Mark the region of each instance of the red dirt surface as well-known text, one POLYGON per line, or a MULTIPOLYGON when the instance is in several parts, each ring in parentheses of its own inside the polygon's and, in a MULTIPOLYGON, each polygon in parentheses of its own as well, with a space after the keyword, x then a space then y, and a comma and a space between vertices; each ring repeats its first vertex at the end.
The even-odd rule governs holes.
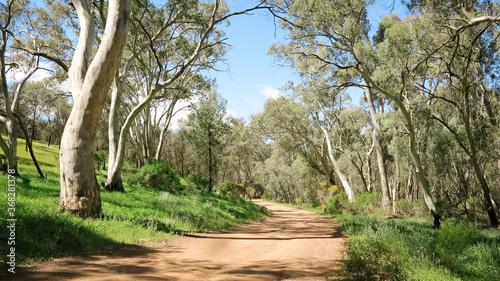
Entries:
POLYGON ((297 281, 334 280, 343 257, 345 240, 341 237, 339 225, 329 218, 312 213, 259 200, 253 202, 264 206, 273 212, 273 216, 262 221, 220 231, 200 234, 193 234, 175 238, 164 243, 152 242, 137 246, 127 246, 110 254, 63 258, 50 263, 44 263, 34 267, 17 269, 15 276, 4 276, 9 280, 137 280, 185 280, 189 281, 200 280, 240 280, 244 281, 291 280, 297 281))

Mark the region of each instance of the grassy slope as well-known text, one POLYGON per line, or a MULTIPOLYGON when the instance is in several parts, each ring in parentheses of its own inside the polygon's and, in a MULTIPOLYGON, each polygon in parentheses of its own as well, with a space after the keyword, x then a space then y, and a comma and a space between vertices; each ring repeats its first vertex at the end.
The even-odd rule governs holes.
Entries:
MULTIPOLYGON (((144 241, 164 241, 176 234, 187 232, 203 232, 250 222, 269 215, 267 209, 249 202, 236 203, 214 194, 200 193, 196 192, 188 195, 173 195, 143 187, 125 186, 126 193, 108 192, 101 189, 101 198, 103 206, 104 218, 84 220, 73 215, 62 212, 58 205, 59 197, 59 167, 57 147, 34 143, 34 149, 38 160, 48 179, 40 179, 29 155, 24 149, 25 141, 20 139, 18 149, 20 179, 16 182, 16 261, 26 263, 51 259, 55 257, 100 251, 128 243, 138 243, 144 241)), ((3 265, 8 251, 6 221, 7 199, 7 175, 0 175, 0 259, 3 265)), ((98 176, 99 183, 106 176, 100 172, 98 176)))
MULTIPOLYGON (((476 227, 458 223, 446 222, 442 224, 441 229, 435 230, 431 221, 412 219, 380 219, 375 216, 342 214, 332 216, 342 225, 343 232, 348 238, 347 260, 344 261, 343 276, 344 280, 427 280, 432 281, 447 280, 480 280, 485 281, 500 280, 500 230, 476 227)), ((326 214, 319 208, 284 204, 292 207, 299 208, 325 215, 332 215, 326 214)))

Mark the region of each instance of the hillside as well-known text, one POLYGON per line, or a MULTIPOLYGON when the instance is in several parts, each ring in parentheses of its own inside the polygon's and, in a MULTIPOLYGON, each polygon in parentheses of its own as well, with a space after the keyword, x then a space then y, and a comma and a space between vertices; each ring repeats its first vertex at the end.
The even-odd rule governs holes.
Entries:
MULTIPOLYGON (((34 143, 34 149, 42 170, 48 178, 42 179, 38 176, 28 152, 24 150, 25 144, 24 140, 19 139, 18 150, 20 178, 16 179, 15 210, 16 227, 15 232, 15 247, 16 263, 29 263, 77 254, 102 252, 127 244, 136 244, 148 241, 165 241, 176 235, 192 232, 202 232, 229 227, 261 219, 269 214, 266 209, 250 202, 239 201, 235 202, 221 196, 201 191, 189 190, 180 194, 171 194, 150 188, 126 185, 124 193, 101 191, 103 217, 99 219, 82 219, 74 215, 62 212, 58 204, 59 197, 58 148, 39 143, 34 143)), ((6 215, 0 219, 0 252, 7 253, 9 249, 6 215)), ((0 194, 0 210, 8 210, 7 175, 0 175, 0 186, 5 187, 0 194)), ((98 181, 105 180, 105 170, 98 172, 98 181)), ((6 262, 6 255, 2 255, 1 260, 4 266, 6 262)))

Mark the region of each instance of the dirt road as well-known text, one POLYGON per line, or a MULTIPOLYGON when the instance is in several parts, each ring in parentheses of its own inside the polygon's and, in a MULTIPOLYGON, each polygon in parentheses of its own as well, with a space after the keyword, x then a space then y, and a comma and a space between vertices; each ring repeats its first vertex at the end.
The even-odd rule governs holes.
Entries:
POLYGON ((247 281, 254 280, 262 281, 269 280, 332 280, 343 256, 343 245, 344 239, 340 238, 340 227, 331 219, 305 211, 257 200, 255 202, 265 206, 273 212, 273 216, 262 221, 221 231, 202 234, 195 234, 176 238, 164 243, 150 243, 140 246, 128 246, 114 254, 93 256, 65 258, 21 272, 13 280, 160 280, 243 280, 247 281))

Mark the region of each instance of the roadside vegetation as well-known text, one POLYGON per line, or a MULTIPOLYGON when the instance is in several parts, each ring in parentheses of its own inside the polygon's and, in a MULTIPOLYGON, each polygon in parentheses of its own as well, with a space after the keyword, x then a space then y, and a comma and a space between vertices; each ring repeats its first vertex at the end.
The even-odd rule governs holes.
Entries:
MULTIPOLYGON (((444 218, 440 229, 434 229, 432 219, 428 213, 424 202, 417 202, 410 207, 402 204, 397 215, 384 215, 380 205, 380 193, 367 193, 357 196, 354 202, 348 202, 346 193, 340 192, 330 198, 328 205, 314 207, 306 203, 286 205, 314 212, 332 217, 341 224, 343 233, 347 238, 347 250, 341 274, 343 280, 482 280, 500 280, 500 233, 497 229, 487 228, 487 217, 475 223, 467 223, 450 215, 444 218)), ((457 213, 457 210, 448 209, 446 213, 450 214, 457 213)))
MULTIPOLYGON (((16 179, 16 261, 27 264, 69 255, 101 252, 127 244, 135 244, 148 241, 165 241, 176 235, 193 232, 204 232, 233 226, 257 220, 269 215, 267 209, 239 198, 231 200, 224 196, 194 188, 184 179, 173 175, 177 184, 173 190, 170 186, 149 187, 125 184, 126 192, 111 192, 101 189, 103 217, 94 219, 82 219, 75 215, 62 211, 58 203, 60 191, 58 168, 58 147, 37 143, 33 144, 46 179, 40 179, 30 157, 24 149, 24 140, 19 139, 19 168, 23 171, 21 178, 16 179)), ((2 216, 0 223, 0 253, 7 253, 8 248, 7 239, 6 216, 2 216)), ((7 212, 7 193, 3 191, 0 195, 0 211, 7 212)), ((7 175, 0 175, 0 186, 7 187, 7 175)), ((144 168, 131 174, 131 178, 136 177, 148 169, 144 168)), ((98 181, 105 179, 105 170, 98 171, 98 181)), ((150 178, 155 176, 149 173, 149 178, 153 182, 150 178)), ((135 171, 130 166, 128 171, 135 171)), ((4 264, 5 255, 1 257, 4 264)), ((153 164, 157 167, 162 164, 153 164)))

